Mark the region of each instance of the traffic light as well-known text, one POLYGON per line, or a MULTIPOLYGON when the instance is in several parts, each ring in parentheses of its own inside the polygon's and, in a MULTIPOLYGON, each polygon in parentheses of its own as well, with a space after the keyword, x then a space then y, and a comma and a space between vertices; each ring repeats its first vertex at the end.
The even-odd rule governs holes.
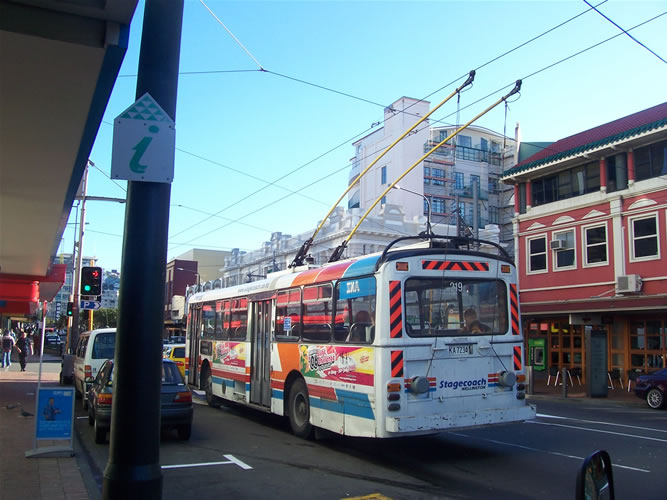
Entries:
POLYGON ((72 303, 71 301, 67 303, 67 311, 66 313, 68 317, 74 316, 73 315, 73 301, 72 303))
POLYGON ((80 293, 81 295, 98 296, 102 293, 102 267, 86 266, 88 267, 82 267, 81 272, 81 288, 80 293))

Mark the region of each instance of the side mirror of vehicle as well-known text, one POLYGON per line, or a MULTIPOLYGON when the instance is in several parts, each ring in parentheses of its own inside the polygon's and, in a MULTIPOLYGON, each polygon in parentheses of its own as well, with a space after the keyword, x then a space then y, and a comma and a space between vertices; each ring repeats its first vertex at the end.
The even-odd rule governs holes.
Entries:
POLYGON ((576 489, 576 500, 596 500, 600 499, 609 500, 615 500, 614 486, 613 481, 612 465, 609 453, 603 450, 598 450, 586 458, 583 462, 577 474, 576 489))

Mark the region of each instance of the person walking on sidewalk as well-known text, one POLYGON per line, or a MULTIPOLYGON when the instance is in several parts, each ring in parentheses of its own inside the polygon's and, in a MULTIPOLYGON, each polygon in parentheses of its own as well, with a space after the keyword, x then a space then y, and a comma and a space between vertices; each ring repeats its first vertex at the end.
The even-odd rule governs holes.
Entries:
POLYGON ((12 349, 14 345, 14 339, 10 334, 8 329, 5 329, 4 334, 2 338, 2 356, 1 367, 8 370, 11 365, 11 357, 12 349))
POLYGON ((26 332, 21 329, 19 337, 16 343, 16 347, 18 351, 19 361, 20 361, 21 371, 26 371, 26 358, 28 354, 29 346, 29 341, 26 336, 26 332))

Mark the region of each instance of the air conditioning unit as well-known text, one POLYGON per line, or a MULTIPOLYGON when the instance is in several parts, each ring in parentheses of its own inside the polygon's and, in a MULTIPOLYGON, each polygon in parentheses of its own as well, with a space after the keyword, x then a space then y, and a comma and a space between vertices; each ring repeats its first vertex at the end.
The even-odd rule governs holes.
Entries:
POLYGON ((177 309, 173 309, 170 311, 170 315, 172 320, 176 320, 182 318, 183 312, 182 314, 182 310, 177 309))
POLYGON ((641 291, 642 284, 642 280, 640 276, 635 274, 630 275, 623 275, 617 276, 616 285, 616 293, 630 293, 637 292, 641 291))
POLYGON ((557 239, 555 240, 550 241, 550 249, 553 250, 559 250, 568 248, 567 244, 568 243, 564 240, 557 239))

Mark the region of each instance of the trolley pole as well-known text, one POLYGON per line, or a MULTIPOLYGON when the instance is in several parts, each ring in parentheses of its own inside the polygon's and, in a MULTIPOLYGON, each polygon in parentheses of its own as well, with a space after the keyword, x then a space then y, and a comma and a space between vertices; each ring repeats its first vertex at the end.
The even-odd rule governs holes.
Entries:
MULTIPOLYGON (((136 181, 130 180, 128 184, 119 303, 119 314, 116 340, 113 400, 109 457, 103 476, 103 499, 153 499, 162 497, 162 476, 159 457, 160 439, 160 407, 163 313, 170 193, 171 187, 169 183, 136 181)), ((145 7, 136 92, 137 99, 148 92, 171 119, 175 121, 180 46, 184 0, 146 0, 145 7)))

